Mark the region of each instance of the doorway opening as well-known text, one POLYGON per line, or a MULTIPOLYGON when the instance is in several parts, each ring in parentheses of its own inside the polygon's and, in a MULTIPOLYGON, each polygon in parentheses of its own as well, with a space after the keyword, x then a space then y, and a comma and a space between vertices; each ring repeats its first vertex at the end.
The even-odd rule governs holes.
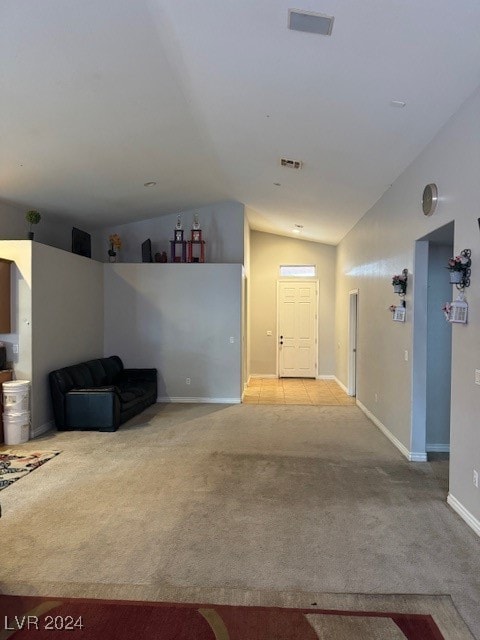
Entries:
POLYGON ((358 308, 358 288, 349 292, 349 308, 348 331, 348 381, 347 392, 349 396, 356 396, 357 386, 357 342, 358 308))
POLYGON ((443 305, 452 299, 452 289, 446 268, 449 258, 453 256, 454 238, 454 221, 417 240, 415 250, 415 265, 414 280, 415 300, 413 324, 412 429, 411 444, 412 460, 424 460, 438 458, 448 458, 450 449, 451 360, 452 350, 452 332, 450 323, 446 322, 442 309, 443 305))

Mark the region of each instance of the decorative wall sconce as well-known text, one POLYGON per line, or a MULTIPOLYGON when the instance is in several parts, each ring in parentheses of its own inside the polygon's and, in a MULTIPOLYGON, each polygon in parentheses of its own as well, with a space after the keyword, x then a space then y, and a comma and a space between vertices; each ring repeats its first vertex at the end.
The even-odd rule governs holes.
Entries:
POLYGON ((392 305, 388 308, 392 313, 392 317, 393 321, 400 322, 405 322, 406 316, 406 305, 405 300, 402 300, 400 305, 392 305))
POLYGON ((448 260, 447 268, 450 272, 450 282, 456 285, 457 289, 464 291, 463 290, 470 285, 471 265, 471 249, 465 249, 460 252, 460 254, 448 260))
POLYGON ((407 288, 408 276, 408 269, 404 269, 400 275, 394 275, 392 278, 392 284, 394 288, 394 293, 396 293, 402 297, 404 297, 406 293, 407 288))
POLYGON ((446 320, 451 323, 459 323, 466 324, 468 315, 468 304, 465 299, 464 291, 462 290, 455 301, 445 303, 443 309, 446 320))

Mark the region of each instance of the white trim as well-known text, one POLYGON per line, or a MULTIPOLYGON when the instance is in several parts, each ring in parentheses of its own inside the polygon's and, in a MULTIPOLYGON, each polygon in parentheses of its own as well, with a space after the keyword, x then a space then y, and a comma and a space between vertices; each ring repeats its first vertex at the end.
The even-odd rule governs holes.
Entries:
POLYGON ((249 380, 252 379, 266 378, 267 379, 276 379, 279 377, 275 374, 251 374, 249 380))
POLYGON ((198 397, 158 397, 156 402, 163 403, 207 403, 230 404, 241 404, 241 397, 231 398, 220 398, 198 397))
POLYGON ((431 444, 427 443, 426 446, 426 451, 429 452, 436 452, 449 453, 450 451, 450 444, 432 443, 431 444))
POLYGON ((480 536, 480 521, 471 514, 450 492, 447 497, 447 502, 456 513, 469 525, 478 536, 480 536))
POLYGON ((349 291, 348 331, 348 380, 346 392, 350 397, 356 396, 357 362, 357 348, 358 338, 357 334, 358 330, 358 289, 349 291))
POLYGON ((383 423, 360 402, 357 397, 356 404, 364 413, 382 432, 397 448, 409 461, 416 462, 426 462, 427 458, 426 453, 420 452, 410 452, 388 429, 383 423))
POLYGON ((30 431, 30 438, 36 438, 51 430, 55 428, 55 424, 53 420, 49 421, 40 425, 35 428, 31 428, 30 431))
POLYGON ((322 379, 329 380, 334 380, 335 378, 335 376, 333 375, 318 375, 314 378, 318 380, 324 380, 322 379))
POLYGON ((333 376, 333 378, 340 387, 348 394, 348 390, 346 386, 335 376, 333 376))

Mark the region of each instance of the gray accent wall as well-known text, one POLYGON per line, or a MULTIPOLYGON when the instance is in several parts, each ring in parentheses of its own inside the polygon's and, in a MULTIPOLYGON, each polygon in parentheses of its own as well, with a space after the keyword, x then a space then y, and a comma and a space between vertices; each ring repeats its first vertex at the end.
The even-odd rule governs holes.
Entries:
POLYGON ((104 264, 105 298, 105 322, 104 345, 105 355, 119 354, 127 367, 154 367, 158 369, 159 379, 158 397, 160 401, 170 401, 239 402, 241 395, 241 338, 242 264, 104 264))
MULTIPOLYGON (((472 251, 472 283, 466 294, 469 305, 469 321, 467 325, 452 325, 452 358, 450 436, 450 496, 478 523, 480 519, 480 490, 474 487, 472 480, 473 469, 480 470, 480 430, 478 420, 480 412, 480 386, 474 384, 474 370, 480 367, 480 235, 477 221, 480 197, 480 118, 480 91, 476 91, 420 155, 386 191, 383 196, 339 244, 337 255, 337 311, 336 316, 337 376, 346 385, 348 366, 348 290, 359 288, 358 375, 357 396, 360 401, 406 449, 410 450, 413 436, 411 428, 412 371, 415 361, 412 357, 412 306, 416 300, 411 277, 407 297, 407 322, 393 323, 387 307, 399 298, 392 293, 391 276, 405 268, 414 273, 415 242, 445 224, 455 220, 454 253, 469 247, 472 251), (435 181, 439 190, 439 204, 433 216, 427 218, 422 214, 421 199, 424 186, 435 181), (405 361, 404 352, 409 352, 409 360, 405 361)), ((447 269, 441 271, 448 278, 447 269)))

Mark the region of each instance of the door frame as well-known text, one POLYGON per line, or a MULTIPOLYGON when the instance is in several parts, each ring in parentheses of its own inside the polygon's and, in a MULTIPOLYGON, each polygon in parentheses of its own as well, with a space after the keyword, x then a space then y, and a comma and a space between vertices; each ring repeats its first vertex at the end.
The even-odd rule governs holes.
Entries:
POLYGON ((315 365, 315 379, 318 379, 318 329, 319 307, 319 280, 315 278, 300 278, 283 278, 277 279, 276 304, 276 326, 275 330, 276 350, 276 375, 277 379, 280 378, 279 371, 279 324, 280 306, 279 302, 280 296, 280 283, 315 283, 315 295, 316 299, 315 304, 315 312, 314 337, 316 350, 315 365))
POLYGON ((357 355, 358 333, 358 296, 359 288, 349 291, 349 303, 348 326, 348 379, 347 394, 350 396, 356 396, 357 388, 357 355))

